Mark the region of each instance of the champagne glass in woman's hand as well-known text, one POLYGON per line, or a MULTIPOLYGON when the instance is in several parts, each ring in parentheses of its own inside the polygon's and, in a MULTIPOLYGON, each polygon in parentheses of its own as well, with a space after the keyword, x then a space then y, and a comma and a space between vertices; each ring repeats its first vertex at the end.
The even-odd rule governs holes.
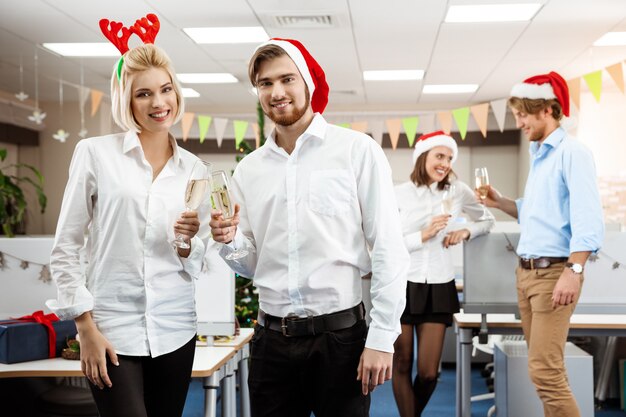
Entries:
MULTIPOLYGON (((210 189, 211 175, 211 164, 205 161, 197 160, 194 164, 187 185, 184 197, 185 205, 187 211, 196 210, 200 205, 204 199, 206 190, 210 189)), ((174 246, 182 249, 186 249, 190 248, 190 245, 182 234, 177 234, 173 244, 174 246)))
MULTIPOLYGON (((233 202, 226 173, 220 170, 221 171, 215 171, 212 176, 212 189, 211 198, 213 209, 221 211, 224 220, 231 220, 235 214, 235 203, 233 202)), ((237 249, 225 256, 226 260, 235 260, 245 256, 249 253, 244 249, 237 249)))
MULTIPOLYGON (((475 187, 478 192, 480 199, 484 202, 488 195, 489 191, 489 181, 488 172, 486 167, 475 168, 475 187)), ((483 221, 491 218, 487 215, 487 211, 483 203, 483 212, 478 220, 483 221)))

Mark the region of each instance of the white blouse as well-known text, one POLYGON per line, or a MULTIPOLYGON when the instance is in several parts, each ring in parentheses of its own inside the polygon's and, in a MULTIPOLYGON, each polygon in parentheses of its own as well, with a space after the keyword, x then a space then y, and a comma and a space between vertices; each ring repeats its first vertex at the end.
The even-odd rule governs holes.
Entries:
POLYGON ((437 183, 427 186, 417 186, 409 180, 395 187, 396 195, 403 231, 404 241, 411 258, 411 263, 408 275, 408 281, 419 283, 446 283, 454 279, 454 269, 451 251, 443 247, 443 240, 447 232, 462 229, 469 229, 471 239, 486 233, 492 228, 495 222, 492 214, 487 210, 489 219, 484 221, 476 221, 483 213, 483 206, 477 202, 474 192, 464 183, 460 181, 452 181, 456 188, 454 195, 450 218, 447 228, 426 242, 422 242, 422 232, 430 223, 432 217, 442 214, 442 196, 443 192, 437 189, 437 183), (460 223, 455 221, 463 212, 471 221, 465 223, 460 223))
POLYGON ((156 357, 175 350, 195 336, 196 324, 194 277, 200 272, 206 242, 209 236, 208 219, 209 204, 204 204, 198 209, 202 227, 192 241, 192 249, 188 258, 180 258, 171 243, 174 238, 173 224, 184 210, 184 194, 189 174, 197 157, 176 145, 174 138, 170 137, 173 155, 153 182, 152 166, 146 161, 137 133, 129 132, 85 139, 77 144, 71 163, 51 257, 51 272, 58 288, 58 300, 48 300, 47 306, 62 319, 72 319, 90 310, 98 328, 119 354, 156 357), (81 267, 79 252, 85 245, 87 234, 86 267, 81 267))

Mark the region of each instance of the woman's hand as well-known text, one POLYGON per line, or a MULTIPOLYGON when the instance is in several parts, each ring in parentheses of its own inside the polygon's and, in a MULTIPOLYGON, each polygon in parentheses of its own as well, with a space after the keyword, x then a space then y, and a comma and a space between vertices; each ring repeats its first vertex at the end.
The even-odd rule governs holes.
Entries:
POLYGON ((469 239, 470 235, 470 231, 467 229, 463 229, 450 232, 444 237, 443 244, 445 248, 455 245, 469 239))
POLYGON ((108 375, 106 360, 106 354, 108 354, 111 361, 115 366, 119 366, 118 358, 112 345, 102 334, 97 328, 91 317, 91 313, 87 312, 76 319, 80 343, 80 353, 81 369, 83 373, 91 383, 103 389, 105 385, 110 388, 112 383, 108 375))
POLYGON ((438 232, 444 229, 447 225, 451 215, 447 214, 437 215, 432 218, 430 224, 426 228, 422 230, 422 241, 424 242, 436 236, 438 232))

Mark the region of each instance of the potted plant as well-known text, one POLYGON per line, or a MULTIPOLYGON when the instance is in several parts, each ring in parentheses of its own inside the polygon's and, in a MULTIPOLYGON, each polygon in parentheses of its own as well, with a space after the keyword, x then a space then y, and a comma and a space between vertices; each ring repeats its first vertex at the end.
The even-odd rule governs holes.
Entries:
MULTIPOLYGON (((43 191, 43 177, 39 171, 31 165, 19 163, 13 164, 0 168, 0 222, 4 236, 13 237, 18 229, 23 225, 27 203, 21 185, 27 183, 31 185, 37 193, 39 205, 42 213, 46 210, 47 198, 43 191), (5 174, 6 169, 10 168, 27 168, 35 174, 36 180, 25 176, 10 175, 5 174)), ((0 149, 0 161, 4 161, 7 155, 7 149, 0 149)))

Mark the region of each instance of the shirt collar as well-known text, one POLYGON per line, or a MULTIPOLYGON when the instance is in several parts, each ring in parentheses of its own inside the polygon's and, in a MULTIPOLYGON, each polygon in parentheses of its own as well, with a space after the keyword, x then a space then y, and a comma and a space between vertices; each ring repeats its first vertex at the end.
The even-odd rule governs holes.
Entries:
POLYGON ((414 185, 416 192, 419 196, 421 196, 428 192, 432 193, 436 193, 438 190, 438 182, 434 182, 430 185, 422 185, 418 186, 414 183, 411 183, 414 185))
MULTIPOLYGON (((298 140, 306 138, 311 136, 316 137, 323 140, 325 137, 326 129, 328 124, 320 113, 315 113, 313 119, 307 128, 298 139, 298 140)), ((267 145, 273 148, 279 148, 275 141, 275 133, 276 129, 274 128, 266 140, 267 145)))
MULTIPOLYGON (((123 153, 127 153, 131 150, 137 148, 141 148, 141 143, 138 137, 138 133, 133 131, 129 131, 124 135, 123 148, 123 153)), ((172 158, 175 166, 180 166, 178 165, 184 164, 183 160, 180 156, 179 148, 177 144, 176 140, 171 133, 168 133, 168 138, 173 150, 173 154, 172 158)))
POLYGON ((532 142, 529 149, 531 156, 539 156, 544 154, 550 150, 557 147, 563 140, 565 136, 565 132, 563 128, 557 127, 541 144, 541 145, 537 142, 532 142))

